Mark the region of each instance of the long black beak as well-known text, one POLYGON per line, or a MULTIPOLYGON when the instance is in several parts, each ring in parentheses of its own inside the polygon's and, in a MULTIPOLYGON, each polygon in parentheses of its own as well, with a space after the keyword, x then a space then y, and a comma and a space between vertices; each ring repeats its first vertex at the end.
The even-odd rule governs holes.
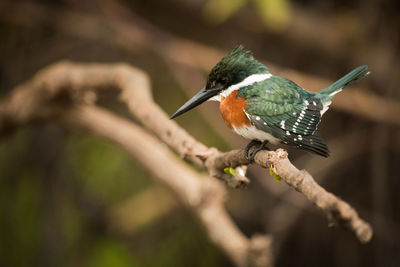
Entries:
POLYGON ((218 88, 205 90, 207 88, 203 88, 195 95, 182 106, 169 118, 173 119, 182 114, 190 110, 204 102, 210 98, 218 94, 218 93, 222 90, 218 88))

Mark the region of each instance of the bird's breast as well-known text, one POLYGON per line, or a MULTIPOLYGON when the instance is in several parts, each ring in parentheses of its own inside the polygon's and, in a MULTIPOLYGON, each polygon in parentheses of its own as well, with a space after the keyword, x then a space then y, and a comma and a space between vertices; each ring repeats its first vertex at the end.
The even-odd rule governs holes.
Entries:
POLYGON ((244 111, 244 108, 246 104, 246 99, 241 97, 237 97, 237 90, 236 90, 226 97, 221 97, 220 107, 220 111, 223 119, 225 123, 228 127, 232 129, 237 128, 241 128, 245 126, 250 126, 251 124, 250 120, 247 117, 244 111))
POLYGON ((226 125, 236 133, 247 139, 256 139, 262 141, 267 140, 272 143, 277 144, 279 141, 279 139, 274 137, 270 134, 261 130, 257 129, 251 122, 245 113, 244 108, 246 104, 246 98, 237 97, 237 90, 226 97, 221 98, 220 106, 220 110, 223 119, 226 125))

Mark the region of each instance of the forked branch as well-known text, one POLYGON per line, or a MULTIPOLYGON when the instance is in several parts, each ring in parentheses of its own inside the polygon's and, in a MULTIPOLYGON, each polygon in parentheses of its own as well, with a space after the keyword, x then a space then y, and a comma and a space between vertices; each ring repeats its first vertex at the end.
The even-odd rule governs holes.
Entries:
MULTIPOLYGON (((250 181, 245 177, 246 166, 251 163, 244 158, 242 149, 223 153, 214 148, 209 148, 196 140, 169 118, 167 114, 153 101, 149 80, 146 74, 140 70, 125 64, 78 64, 62 62, 42 70, 30 81, 15 88, 11 95, 0 103, 0 135, 19 125, 45 120, 57 121, 72 127, 78 127, 115 142, 137 158, 178 196, 181 201, 193 209, 205 226, 212 240, 221 247, 238 266, 245 266, 251 264, 257 266, 267 266, 273 264, 270 248, 270 238, 265 236, 248 239, 239 231, 223 207, 225 191, 216 181, 194 172, 179 160, 155 138, 135 124, 94 106, 97 94, 102 90, 115 89, 120 90, 121 100, 126 103, 131 113, 141 124, 176 151, 185 159, 199 166, 204 167, 209 175, 223 180, 233 187, 242 187, 250 181), (233 176, 224 172, 225 167, 237 168, 237 175, 233 176), (165 169, 153 166, 171 166, 165 169)), ((372 230, 369 224, 360 218, 355 210, 348 204, 319 186, 307 171, 298 169, 289 162, 286 151, 279 149, 275 151, 262 151, 255 156, 255 163, 262 167, 271 167, 290 186, 297 190, 324 212, 331 224, 344 227, 353 231, 361 242, 368 242, 372 236, 372 230)))

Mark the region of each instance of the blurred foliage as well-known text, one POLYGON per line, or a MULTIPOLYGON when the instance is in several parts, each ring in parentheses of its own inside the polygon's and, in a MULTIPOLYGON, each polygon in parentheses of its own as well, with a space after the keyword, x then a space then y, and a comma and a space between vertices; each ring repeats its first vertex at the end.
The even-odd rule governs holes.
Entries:
POLYGON ((123 151, 115 146, 97 138, 92 136, 76 133, 68 136, 66 144, 67 159, 70 163, 70 167, 75 171, 78 177, 82 177, 82 186, 88 190, 93 191, 107 203, 117 203, 142 190, 153 183, 151 175, 136 162, 131 160, 129 156, 123 151))
POLYGON ((266 26, 268 26, 271 30, 280 31, 286 29, 289 25, 289 21, 291 17, 290 10, 290 5, 289 0, 254 0, 256 5, 257 10, 266 26))
POLYGON ((117 267, 121 267, 140 266, 140 261, 136 260, 129 249, 128 249, 119 242, 111 240, 97 240, 91 249, 87 262, 85 265, 89 267, 111 267, 109 266, 117 267))
MULTIPOLYGON (((123 242, 102 226, 103 216, 98 217, 104 208, 111 211, 129 197, 140 196, 140 192, 153 186, 153 181, 147 172, 121 149, 95 137, 79 133, 73 133, 66 135, 65 143, 60 143, 65 149, 65 158, 61 166, 48 165, 45 169, 36 163, 40 158, 31 158, 32 143, 47 142, 47 138, 52 139, 52 135, 61 136, 59 131, 45 127, 44 131, 37 128, 24 127, 6 141, 0 144, 0 168, 1 172, 0 201, 0 266, 102 266, 203 266, 214 265, 218 262, 224 264, 225 260, 220 251, 211 245, 198 221, 187 214, 178 215, 181 219, 177 221, 172 213, 167 220, 157 217, 148 217, 149 210, 154 209, 151 205, 161 206, 166 203, 157 203, 156 197, 153 202, 138 200, 133 205, 134 214, 141 223, 137 225, 131 225, 132 235, 137 236, 142 231, 141 235, 149 240, 139 247, 123 242), (167 225, 168 232, 166 236, 158 235, 151 237, 151 232, 160 228, 160 224, 167 225), (42 253, 49 253, 54 255, 41 258, 42 253), (183 218, 184 224, 180 223, 183 218)), ((160 195, 158 201, 166 201, 160 195)))
POLYGON ((221 23, 225 21, 236 13, 240 11, 244 6, 250 2, 253 2, 255 6, 254 7, 264 23, 270 29, 276 31, 281 31, 287 28, 291 17, 290 12, 291 12, 290 3, 288 0, 208 0, 204 7, 203 11, 205 19, 210 22, 217 24, 221 23))
POLYGON ((246 4, 247 0, 209 0, 204 7, 203 11, 204 13, 205 18, 209 21, 217 24, 223 22, 231 16, 246 4))

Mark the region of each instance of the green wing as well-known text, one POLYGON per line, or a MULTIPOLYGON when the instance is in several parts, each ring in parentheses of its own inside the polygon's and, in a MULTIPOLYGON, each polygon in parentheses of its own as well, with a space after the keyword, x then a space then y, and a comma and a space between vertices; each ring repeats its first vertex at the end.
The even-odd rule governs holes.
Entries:
POLYGON ((317 131, 317 127, 321 117, 321 112, 324 107, 320 100, 311 92, 304 90, 293 82, 284 78, 277 76, 272 76, 271 78, 239 90, 239 96, 247 98, 247 104, 245 108, 245 112, 249 118, 258 129, 265 131, 282 140, 282 142, 302 148, 324 156, 328 156, 328 149, 324 141, 317 131))

